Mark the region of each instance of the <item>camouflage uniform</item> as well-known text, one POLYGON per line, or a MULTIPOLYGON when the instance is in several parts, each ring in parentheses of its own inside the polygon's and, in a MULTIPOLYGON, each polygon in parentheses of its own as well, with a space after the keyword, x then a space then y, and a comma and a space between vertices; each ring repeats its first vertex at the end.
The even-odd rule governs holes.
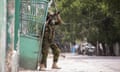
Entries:
POLYGON ((56 24, 52 25, 54 24, 50 24, 46 25, 43 39, 42 50, 42 57, 41 64, 44 64, 46 68, 47 57, 48 55, 49 47, 50 47, 54 56, 53 58, 53 62, 57 62, 59 57, 60 51, 60 49, 54 41, 55 29, 55 25, 57 25, 57 21, 56 24))

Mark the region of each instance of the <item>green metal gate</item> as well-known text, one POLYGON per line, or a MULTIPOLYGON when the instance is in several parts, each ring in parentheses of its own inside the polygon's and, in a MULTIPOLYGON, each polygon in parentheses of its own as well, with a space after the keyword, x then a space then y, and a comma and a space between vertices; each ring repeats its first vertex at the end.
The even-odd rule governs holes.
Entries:
POLYGON ((27 69, 36 69, 37 63, 39 59, 40 61, 41 53, 40 55, 41 51, 42 37, 44 29, 45 26, 44 26, 47 14, 48 6, 48 1, 46 0, 21 0, 20 9, 20 23, 21 21, 20 26, 20 66, 27 69))

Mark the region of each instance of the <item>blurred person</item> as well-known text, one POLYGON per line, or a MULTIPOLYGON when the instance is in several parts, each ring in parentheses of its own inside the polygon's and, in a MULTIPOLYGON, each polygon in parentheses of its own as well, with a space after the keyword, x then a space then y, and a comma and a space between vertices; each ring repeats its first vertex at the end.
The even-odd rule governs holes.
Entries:
POLYGON ((74 41, 72 44, 71 50, 72 54, 75 54, 78 47, 78 46, 74 41))

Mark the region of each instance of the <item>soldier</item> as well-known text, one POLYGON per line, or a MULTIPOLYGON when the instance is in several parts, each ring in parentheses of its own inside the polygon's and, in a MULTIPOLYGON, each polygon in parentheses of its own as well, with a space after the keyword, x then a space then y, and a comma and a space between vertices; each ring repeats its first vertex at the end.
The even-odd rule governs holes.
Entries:
POLYGON ((54 42, 55 28, 56 25, 60 25, 62 22, 61 18, 59 14, 59 12, 58 12, 54 14, 50 12, 48 12, 48 14, 46 22, 45 30, 43 39, 42 50, 42 58, 40 64, 40 70, 45 70, 46 66, 47 59, 49 48, 50 47, 52 51, 53 55, 53 61, 52 68, 55 69, 59 69, 61 68, 57 66, 57 64, 60 52, 60 48, 58 48, 57 44, 54 42))

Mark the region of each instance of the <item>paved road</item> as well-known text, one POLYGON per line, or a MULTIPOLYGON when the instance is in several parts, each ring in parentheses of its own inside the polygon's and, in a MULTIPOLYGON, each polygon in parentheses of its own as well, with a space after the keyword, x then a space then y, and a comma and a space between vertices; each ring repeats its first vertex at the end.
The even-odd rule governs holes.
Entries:
POLYGON ((68 54, 69 53, 65 54, 66 56, 66 58, 60 57, 58 65, 62 67, 63 68, 58 70, 54 69, 51 69, 52 61, 52 56, 50 55, 48 59, 48 66, 47 71, 33 71, 29 70, 19 71, 22 72, 120 72, 120 57, 103 56, 88 56, 76 55, 68 54))

